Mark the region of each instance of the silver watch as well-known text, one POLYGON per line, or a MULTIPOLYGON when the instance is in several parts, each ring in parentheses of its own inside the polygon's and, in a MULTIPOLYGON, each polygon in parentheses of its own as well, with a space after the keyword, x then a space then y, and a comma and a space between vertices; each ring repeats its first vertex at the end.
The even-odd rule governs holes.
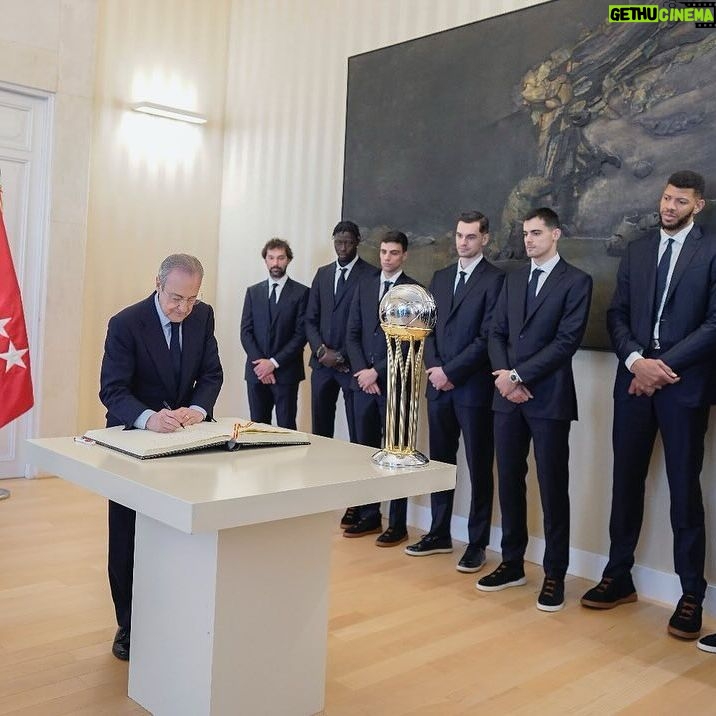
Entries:
POLYGON ((514 369, 512 369, 509 374, 509 379, 511 383, 516 384, 520 383, 521 382, 519 377, 517 373, 514 369))

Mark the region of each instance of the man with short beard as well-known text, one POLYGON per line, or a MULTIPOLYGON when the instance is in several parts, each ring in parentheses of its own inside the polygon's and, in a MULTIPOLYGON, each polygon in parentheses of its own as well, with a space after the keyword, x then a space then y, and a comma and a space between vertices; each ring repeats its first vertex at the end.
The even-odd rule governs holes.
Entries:
POLYGON ((249 287, 246 292, 241 323, 241 343, 247 354, 245 371, 251 420, 271 424, 272 411, 275 407, 276 421, 281 428, 296 429, 297 402, 299 384, 305 377, 303 353, 306 340, 304 320, 309 288, 290 278, 286 272, 293 255, 290 245, 280 238, 272 238, 262 248, 262 256, 269 274, 269 278, 249 287))
POLYGON ((704 594, 705 526, 700 481, 709 408, 711 374, 716 346, 716 242, 706 237, 693 219, 704 208, 704 178, 693 171, 679 171, 670 176, 660 199, 661 231, 629 243, 618 270, 616 291, 607 314, 608 330, 619 361, 614 390, 613 450, 614 461, 609 560, 600 583, 582 596, 581 605, 596 609, 607 609, 638 600, 631 573, 643 517, 645 484, 657 431, 662 437, 671 502, 671 522, 674 535, 674 564, 684 592, 668 624, 669 634, 684 639, 696 639, 700 635, 704 594))

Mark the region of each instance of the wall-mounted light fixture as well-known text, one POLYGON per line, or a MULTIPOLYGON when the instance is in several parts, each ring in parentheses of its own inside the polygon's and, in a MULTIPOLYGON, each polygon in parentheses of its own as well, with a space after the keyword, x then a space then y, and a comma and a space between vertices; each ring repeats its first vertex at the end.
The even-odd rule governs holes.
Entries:
POLYGON ((204 124, 208 121, 206 117, 197 113, 151 102, 138 102, 131 105, 131 108, 135 111, 175 120, 198 124, 204 124))

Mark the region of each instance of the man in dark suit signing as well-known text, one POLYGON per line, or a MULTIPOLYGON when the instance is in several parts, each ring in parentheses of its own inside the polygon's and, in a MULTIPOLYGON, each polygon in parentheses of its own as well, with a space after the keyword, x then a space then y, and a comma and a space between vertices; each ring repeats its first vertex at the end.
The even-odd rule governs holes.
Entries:
POLYGON ((290 429, 296 429, 297 400, 299 384, 305 377, 303 352, 306 341, 304 318, 309 288, 291 279, 285 272, 294 255, 288 243, 280 238, 272 238, 262 248, 262 256, 269 273, 268 279, 251 286, 246 291, 241 323, 241 343, 247 355, 245 371, 251 420, 270 424, 272 411, 275 407, 277 425, 290 429))
MULTIPOLYGON (((381 299, 393 286, 418 282, 403 272, 403 267, 408 255, 408 239, 402 231, 389 231, 381 239, 379 252, 381 272, 364 279, 357 288, 353 296, 348 322, 346 346, 353 375, 353 402, 356 442, 377 448, 382 447, 386 420, 387 376, 387 348, 386 337, 380 325, 379 306, 381 299)), ((407 540, 407 498, 391 500, 388 528, 383 532, 379 502, 360 506, 358 522, 344 530, 344 536, 351 538, 382 532, 375 541, 381 547, 395 546, 407 540)))
POLYGON ((600 583, 583 596, 581 602, 586 607, 606 609, 637 600, 631 572, 643 517, 645 484, 657 430, 661 434, 671 501, 671 523, 674 536, 674 562, 683 592, 667 628, 671 635, 694 640, 700 635, 705 584, 704 575, 705 545, 704 511, 700 483, 710 399, 709 391, 716 345, 716 245, 693 221, 704 206, 704 178, 692 171, 678 171, 669 178, 660 200, 661 231, 630 243, 618 269, 616 290, 607 315, 608 330, 619 361, 614 390, 613 450, 614 460, 609 560, 600 583))
MULTIPOLYGON (((164 432, 170 432, 210 418, 223 381, 223 375, 214 334, 214 317, 212 307, 198 299, 204 269, 196 257, 174 253, 162 262, 156 281, 156 291, 147 298, 125 309, 109 320, 101 371, 100 398, 107 410, 107 427, 118 426, 164 432)), ((109 501, 109 540, 108 573, 118 626, 112 649, 114 655, 121 660, 129 659, 134 552, 135 511, 109 501)))
MULTIPOLYGON (((428 379, 427 390, 430 458, 456 465, 460 434, 463 438, 471 488, 471 501, 468 522, 469 543, 457 566, 459 572, 476 572, 485 564, 485 549, 489 542, 493 496, 492 378, 487 348, 488 334, 494 308, 504 277, 503 272, 488 262, 481 253, 489 240, 489 219, 479 211, 460 214, 455 233, 455 245, 459 259, 457 263, 435 272, 429 288, 437 304, 437 321, 434 331, 425 340, 425 361, 428 379)), ((416 543, 405 548, 406 555, 421 556, 452 552, 451 525, 454 489, 431 494, 432 521, 430 531, 416 543)))
POLYGON ((495 571, 476 582, 479 590, 494 591, 525 584, 524 556, 528 541, 526 499, 527 455, 532 440, 544 518, 545 550, 543 563, 545 576, 537 602, 537 609, 550 612, 560 610, 564 604, 564 582, 569 560, 570 505, 568 492, 569 470, 569 436, 571 421, 577 420, 577 402, 571 363, 586 329, 592 290, 592 277, 563 260, 556 249, 561 233, 558 215, 548 207, 529 212, 523 223, 523 236, 529 264, 507 275, 498 301, 490 334, 489 351, 495 378, 494 423, 500 506, 502 514, 502 561, 495 571))
MULTIPOLYGON (((351 221, 340 221, 333 230, 333 244, 336 255, 336 260, 318 269, 311 285, 306 313, 306 334, 310 346, 312 427, 312 433, 333 438, 336 407, 339 392, 342 392, 350 440, 355 443, 355 428, 353 410, 352 374, 345 343, 348 315, 354 291, 363 278, 376 275, 377 269, 359 257, 357 251, 361 237, 357 225, 351 221)), ((346 528, 358 522, 359 516, 357 508, 348 508, 341 521, 341 527, 346 528)))

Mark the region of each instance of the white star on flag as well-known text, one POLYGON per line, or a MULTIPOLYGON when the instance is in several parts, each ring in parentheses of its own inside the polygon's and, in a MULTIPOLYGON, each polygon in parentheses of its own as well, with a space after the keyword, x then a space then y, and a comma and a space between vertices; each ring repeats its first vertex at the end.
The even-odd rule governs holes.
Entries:
POLYGON ((9 343, 9 350, 4 353, 0 353, 0 357, 6 361, 6 367, 5 372, 7 373, 13 365, 17 365, 23 368, 23 369, 27 367, 21 357, 29 350, 27 348, 23 349, 16 349, 11 340, 9 343))
POLYGON ((0 336, 4 337, 9 338, 9 336, 5 329, 5 326, 10 322, 11 318, 4 318, 0 319, 0 336))

